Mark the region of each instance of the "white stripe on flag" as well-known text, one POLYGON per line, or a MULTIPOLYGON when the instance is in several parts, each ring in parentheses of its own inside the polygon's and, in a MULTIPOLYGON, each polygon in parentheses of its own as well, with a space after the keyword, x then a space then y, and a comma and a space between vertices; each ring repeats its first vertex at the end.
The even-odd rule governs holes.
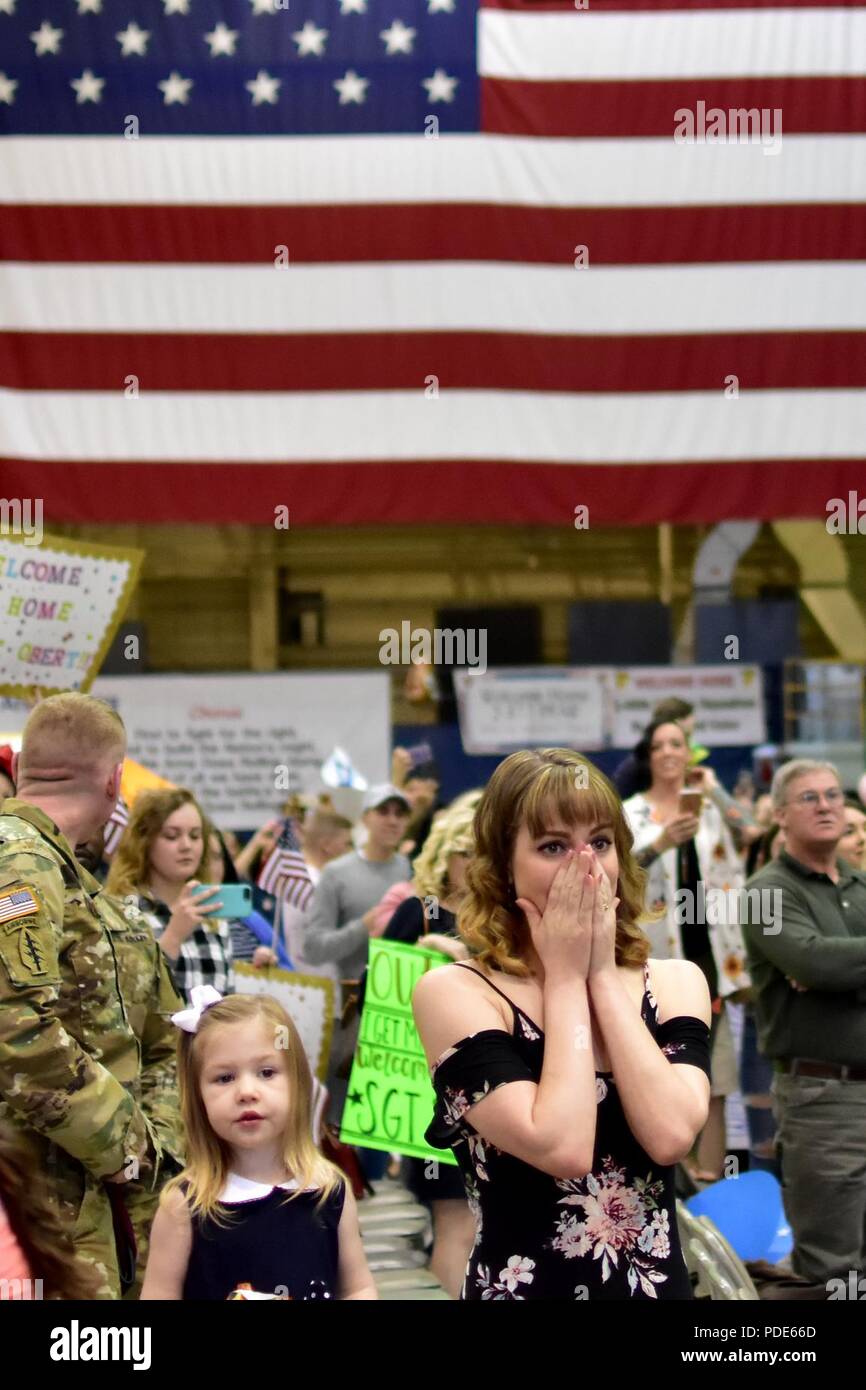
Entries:
POLYGON ((592 13, 591 2, 588 13, 549 12, 533 13, 481 8, 478 22, 479 70, 483 76, 537 80, 584 80, 796 76, 854 76, 866 74, 866 10, 849 8, 750 9, 592 13))
MULTIPOLYGON (((866 262, 786 262, 574 268, 574 248, 565 246, 562 266, 440 262, 297 266, 283 272, 268 266, 65 264, 8 263, 0 268, 0 328, 25 331, 142 332, 318 332, 481 331, 577 334, 630 334, 866 328, 866 262)), ((442 371, 444 386, 448 363, 430 362, 430 372, 442 371)))
POLYGON ((2 141, 3 165, 0 202, 85 205, 112 204, 293 205, 475 203, 561 207, 613 207, 831 202, 852 202, 866 197, 866 135, 785 135, 781 154, 766 154, 759 144, 675 144, 671 139, 551 139, 454 133, 433 141, 406 136, 221 138, 149 136, 138 141, 98 137, 9 137, 2 141))
POLYGON ((555 462, 663 462, 748 459, 860 457, 866 438, 866 390, 749 391, 743 381, 738 399, 727 399, 721 379, 717 392, 591 394, 444 390, 436 401, 427 400, 422 391, 200 394, 143 392, 138 400, 128 401, 118 392, 0 392, 0 452, 23 458, 146 461, 363 461, 453 458, 555 462))

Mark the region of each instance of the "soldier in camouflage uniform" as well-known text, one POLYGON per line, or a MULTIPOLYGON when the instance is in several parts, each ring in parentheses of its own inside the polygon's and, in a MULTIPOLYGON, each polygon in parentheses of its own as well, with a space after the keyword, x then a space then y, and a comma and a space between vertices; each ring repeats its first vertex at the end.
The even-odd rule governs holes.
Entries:
MULTIPOLYGON (((110 815, 119 780, 119 763, 107 780, 63 750, 80 725, 86 734, 91 712, 76 702, 101 705, 89 697, 69 694, 45 699, 28 721, 19 767, 21 799, 6 800, 0 813, 0 1113, 26 1130, 39 1147, 41 1162, 62 1215, 72 1231, 77 1253, 92 1262, 102 1276, 101 1298, 119 1297, 122 1288, 114 1223, 122 1230, 127 1210, 138 1229, 144 1225, 156 1191, 181 1159, 172 1075, 174 1040, 166 1014, 179 1006, 157 949, 115 903, 104 902, 100 885, 76 859, 68 841, 49 814, 23 796, 58 808, 83 841, 110 815), (54 736, 59 750, 48 774, 29 778, 27 764, 28 731, 38 718, 43 739, 39 757, 45 762, 45 736, 54 736)), ((105 716, 96 714, 97 737, 105 741, 105 716)))
MULTIPOLYGON (((137 1298, 142 1284, 148 1249, 150 1229, 164 1183, 185 1164, 176 1070, 177 1030, 170 1020, 172 1014, 186 1007, 175 987, 167 961, 134 897, 122 900, 100 888, 93 902, 109 933, 116 959, 121 994, 130 1026, 139 1043, 141 1055, 140 1073, 134 1092, 162 1147, 163 1160, 155 1183, 131 1181, 120 1190, 131 1221, 137 1248, 136 1278, 126 1298, 137 1298)), ((79 862, 88 862, 80 848, 76 846, 79 862)))

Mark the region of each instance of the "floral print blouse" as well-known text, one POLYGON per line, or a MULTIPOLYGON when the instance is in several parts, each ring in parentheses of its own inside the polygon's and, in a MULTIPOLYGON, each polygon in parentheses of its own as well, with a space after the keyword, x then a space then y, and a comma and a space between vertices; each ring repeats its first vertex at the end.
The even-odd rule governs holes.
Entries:
MULTIPOLYGON (((431 1069, 437 1104, 425 1138, 433 1147, 452 1148, 461 1168, 476 1221, 476 1233, 461 1296, 464 1300, 543 1299, 594 1300, 691 1299, 692 1289, 679 1243, 675 1212, 674 1169, 655 1164, 629 1130, 612 1073, 596 1073, 597 1127, 592 1171, 581 1178, 558 1180, 482 1139, 468 1119, 472 1106, 498 1087, 517 1080, 540 1081, 544 1051, 544 1032, 509 999, 514 1016, 513 1033, 492 1029, 473 1034, 446 1051, 431 1069)), ((646 967, 641 1017, 670 1063, 694 1064, 710 1075, 709 1030, 699 1018, 682 1016, 660 1023, 646 967)))

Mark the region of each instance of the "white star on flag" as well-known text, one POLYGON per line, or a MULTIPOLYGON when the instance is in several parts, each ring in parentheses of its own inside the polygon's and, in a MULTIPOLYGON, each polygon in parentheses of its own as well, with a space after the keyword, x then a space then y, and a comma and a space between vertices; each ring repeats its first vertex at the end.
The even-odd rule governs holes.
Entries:
POLYGON ((346 15, 350 13, 357 13, 361 14, 366 13, 367 7, 367 0, 340 0, 341 6, 341 14, 346 15))
POLYGON ((264 14, 273 14, 276 12, 275 5, 275 0, 250 0, 253 7, 253 16, 264 14))
POLYGON ((102 88, 105 84, 106 79, 96 77, 89 68, 84 70, 80 78, 71 80, 69 85, 76 89, 76 104, 82 104, 88 101, 97 103, 101 100, 102 88))
POLYGON ((408 54, 412 52, 412 46, 417 30, 406 26, 400 19, 395 19, 389 29, 380 31, 380 36, 385 44, 387 53, 391 55, 402 52, 408 54))
POLYGON ((445 12, 453 13, 455 10, 455 0, 428 0, 428 13, 445 12))
POLYGON ((13 15, 15 11, 15 0, 0 0, 0 13, 5 13, 11 15, 13 15))
POLYGON ((165 8, 165 15, 180 14, 185 15, 189 14, 189 0, 163 0, 165 8))
POLYGON ((440 101, 452 102, 454 98, 454 91, 459 79, 447 75, 442 68, 437 68, 431 78, 424 79, 422 84, 427 90, 428 99, 432 103, 440 101))
POLYGON ((329 31, 318 28, 313 20, 307 20, 302 29, 293 33, 291 37, 298 44, 298 56, 305 56, 311 54, 322 56, 324 52, 324 47, 329 31))
POLYGON ((193 83, 193 79, 185 79, 177 72, 173 70, 167 79, 160 81, 157 85, 163 92, 165 106, 176 103, 187 104, 189 99, 189 90, 193 83))
POLYGON ((213 30, 203 36, 210 47, 210 57, 221 55, 234 56, 239 31, 228 29, 224 22, 220 21, 213 30))
POLYGON ((135 21, 131 21, 125 31, 119 31, 115 36, 122 49, 122 56, 126 57, 135 54, 146 57, 146 49, 151 31, 141 30, 135 21))
POLYGON ((78 14, 82 15, 86 13, 92 13, 97 14, 101 12, 102 8, 102 0, 77 0, 78 6, 78 14))
POLYGON ((15 90, 19 84, 18 80, 14 80, 7 77, 5 73, 0 72, 0 102, 3 102, 11 106, 13 103, 15 90))
POLYGON ((343 78, 335 80, 332 85, 340 94, 339 105, 352 103, 363 104, 366 97, 366 89, 369 84, 369 79, 362 78, 353 70, 347 70, 343 78))
POLYGON ((265 71, 260 69, 255 79, 244 84, 247 90, 251 93, 253 105, 257 106, 263 103, 276 104, 278 99, 278 91, 282 80, 271 76, 265 71))
POLYGON ((64 31, 58 28, 53 28, 49 21, 43 20, 40 29, 32 32, 29 36, 34 43, 36 56, 41 56, 47 53, 58 53, 60 49, 60 41, 63 35, 64 31))

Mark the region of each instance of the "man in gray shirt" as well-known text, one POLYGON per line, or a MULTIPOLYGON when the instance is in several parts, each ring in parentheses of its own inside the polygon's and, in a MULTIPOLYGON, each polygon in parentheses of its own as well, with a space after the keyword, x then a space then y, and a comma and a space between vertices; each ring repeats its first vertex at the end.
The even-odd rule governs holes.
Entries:
MULTIPOLYGON (((390 887, 413 877, 409 860, 397 850, 405 835, 411 807, 402 792, 388 783, 372 786, 364 796, 362 818, 369 837, 361 850, 354 850, 326 865, 316 887, 304 933, 304 959, 311 967, 335 961, 342 979, 358 980, 367 963, 369 937, 376 934, 373 910, 390 887)), ((348 1071, 358 1034, 358 1014, 344 1028, 336 1028, 331 1053, 328 1082, 331 1099, 329 1117, 338 1124, 347 1090, 348 1071)))
POLYGON ((847 1298, 851 1275, 855 1284, 866 1274, 866 874, 837 859, 837 845, 844 831, 843 794, 835 767, 827 763, 799 760, 781 766, 773 781, 774 814, 785 831, 786 846, 776 862, 763 867, 746 885, 751 896, 741 917, 754 989, 761 1051, 774 1062, 773 1088, 786 1210, 794 1235, 792 1266, 796 1274, 825 1291, 828 1298, 847 1298))

